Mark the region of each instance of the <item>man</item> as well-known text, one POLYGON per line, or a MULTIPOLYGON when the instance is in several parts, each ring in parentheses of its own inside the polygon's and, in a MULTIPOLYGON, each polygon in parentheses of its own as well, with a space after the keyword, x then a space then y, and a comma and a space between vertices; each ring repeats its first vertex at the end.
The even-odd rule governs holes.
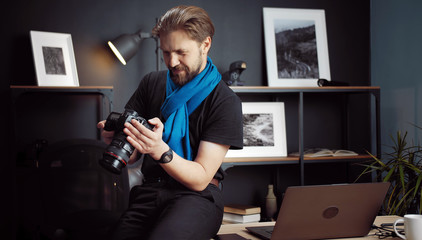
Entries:
MULTIPOLYGON (((214 27, 208 15, 203 9, 192 6, 179 6, 171 9, 162 16, 152 31, 155 36, 159 37, 164 60, 169 70, 151 73, 144 77, 138 88, 128 102, 126 108, 135 110, 155 127, 151 131, 135 120, 125 124, 124 132, 128 140, 136 149, 129 162, 132 163, 139 158, 140 153, 145 154, 142 167, 144 177, 143 184, 132 188, 129 201, 129 208, 122 216, 112 234, 112 239, 184 239, 210 239, 217 233, 221 224, 223 212, 223 205, 219 183, 224 177, 221 164, 229 148, 238 149, 243 147, 241 101, 226 85, 208 55, 214 33, 214 27)), ((103 131, 102 135, 108 144, 111 140, 114 132, 103 131)), ((104 120, 98 124, 99 129, 104 127, 104 120)))

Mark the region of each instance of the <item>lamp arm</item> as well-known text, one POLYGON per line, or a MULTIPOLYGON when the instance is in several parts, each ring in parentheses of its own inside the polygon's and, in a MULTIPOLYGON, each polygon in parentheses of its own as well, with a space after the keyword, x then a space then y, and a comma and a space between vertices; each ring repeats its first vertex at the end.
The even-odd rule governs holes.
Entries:
POLYGON ((156 42, 156 65, 157 71, 160 71, 160 52, 161 54, 160 47, 160 39, 158 37, 154 37, 154 39, 156 42))
POLYGON ((151 38, 153 37, 151 33, 139 31, 138 34, 138 36, 142 39, 151 38))
POLYGON ((152 35, 151 33, 139 31, 137 34, 137 35, 141 40, 144 39, 149 38, 153 38, 155 40, 156 44, 156 51, 155 49, 156 57, 156 70, 159 71, 160 71, 160 52, 160 42, 159 38, 152 35))

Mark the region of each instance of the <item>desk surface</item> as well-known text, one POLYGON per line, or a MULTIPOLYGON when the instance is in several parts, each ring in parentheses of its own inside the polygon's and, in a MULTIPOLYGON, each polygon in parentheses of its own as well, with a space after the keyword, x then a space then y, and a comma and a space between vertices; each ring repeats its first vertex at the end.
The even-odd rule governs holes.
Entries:
MULTIPOLYGON (((254 240, 261 240, 246 231, 245 227, 256 226, 270 226, 275 224, 275 222, 260 222, 258 223, 235 224, 228 224, 222 225, 218 233, 218 235, 225 234, 237 234, 247 239, 254 240)), ((380 226, 382 222, 383 223, 392 223, 399 217, 395 216, 379 216, 375 219, 374 223, 376 226, 380 226)), ((374 239, 379 239, 377 235, 376 237, 374 234, 376 230, 372 230, 368 235, 369 236, 358 238, 342 238, 342 240, 348 240, 346 239, 355 240, 361 239, 365 240, 374 239)), ((395 239, 393 240, 399 239, 401 238, 394 238, 388 237, 390 238, 385 238, 389 240, 395 239)))

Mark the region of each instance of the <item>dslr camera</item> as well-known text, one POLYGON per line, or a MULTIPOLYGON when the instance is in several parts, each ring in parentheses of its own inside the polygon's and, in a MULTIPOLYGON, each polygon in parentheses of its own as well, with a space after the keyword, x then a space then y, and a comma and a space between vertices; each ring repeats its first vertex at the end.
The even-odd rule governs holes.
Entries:
POLYGON ((105 125, 104 130, 109 131, 115 131, 112 141, 106 148, 103 154, 103 158, 99 160, 99 164, 106 169, 113 173, 117 174, 121 174, 122 168, 126 166, 129 159, 135 149, 126 139, 127 135, 123 131, 125 122, 130 122, 133 118, 149 129, 152 130, 154 126, 149 124, 145 119, 138 115, 137 111, 127 109, 122 113, 118 113, 114 112, 110 113, 106 121, 105 125))

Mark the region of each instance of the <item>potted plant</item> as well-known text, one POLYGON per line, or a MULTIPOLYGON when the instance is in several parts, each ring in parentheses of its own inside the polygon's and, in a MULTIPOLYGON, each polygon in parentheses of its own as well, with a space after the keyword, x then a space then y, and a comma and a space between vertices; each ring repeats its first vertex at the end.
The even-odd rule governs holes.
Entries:
POLYGON ((407 132, 403 135, 398 131, 395 139, 392 135, 391 137, 393 141, 392 152, 383 154, 381 158, 379 158, 369 153, 373 159, 368 163, 362 165, 366 166, 365 170, 359 175, 358 179, 365 174, 369 174, 376 173, 377 180, 392 183, 384 202, 383 207, 384 214, 391 215, 397 215, 402 216, 408 213, 417 213, 421 214, 422 204, 421 196, 422 192, 421 179, 422 181, 422 149, 420 145, 408 145, 406 141, 407 132))

